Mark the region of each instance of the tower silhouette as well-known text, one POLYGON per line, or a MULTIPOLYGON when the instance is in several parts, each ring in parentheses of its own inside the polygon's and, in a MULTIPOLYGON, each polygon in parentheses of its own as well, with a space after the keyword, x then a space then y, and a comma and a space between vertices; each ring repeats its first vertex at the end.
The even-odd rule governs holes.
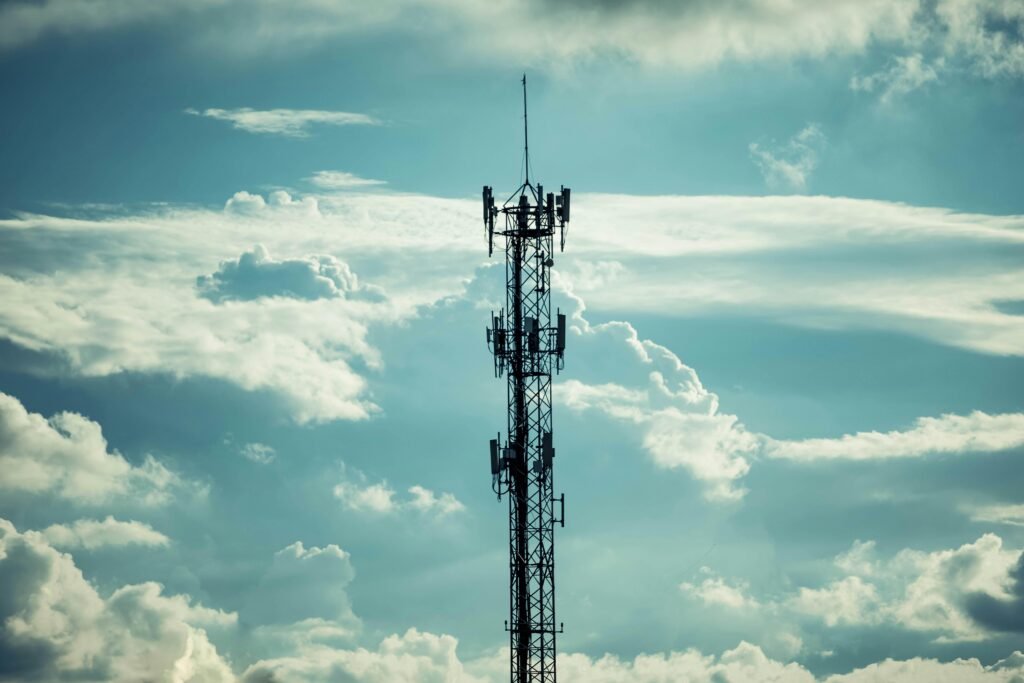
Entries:
POLYGON ((510 679, 513 683, 553 683, 556 679, 556 636, 563 628, 555 622, 554 525, 564 526, 564 494, 554 497, 553 479, 552 373, 562 370, 566 337, 566 316, 559 311, 552 322, 550 278, 557 232, 559 251, 564 250, 571 196, 569 188, 545 195, 543 186, 530 181, 526 84, 526 76, 522 76, 524 124, 524 183, 498 208, 490 185, 483 188, 483 216, 490 256, 494 252, 495 236, 504 238, 506 274, 506 307, 492 317, 492 325, 487 330, 487 341, 494 358, 495 376, 507 376, 507 430, 504 442, 500 433, 490 443, 492 486, 498 497, 507 496, 509 504, 510 578, 510 617, 506 624, 511 646, 510 679))

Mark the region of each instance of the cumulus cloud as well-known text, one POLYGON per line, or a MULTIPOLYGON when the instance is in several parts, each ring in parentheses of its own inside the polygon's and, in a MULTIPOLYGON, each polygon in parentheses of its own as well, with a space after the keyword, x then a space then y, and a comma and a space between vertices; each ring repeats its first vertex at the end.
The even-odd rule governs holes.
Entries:
POLYGON ((667 469, 682 468, 704 484, 707 497, 719 500, 736 500, 745 493, 732 485, 749 470, 748 458, 757 448, 757 438, 745 430, 735 416, 719 413, 717 395, 705 389, 695 371, 684 363, 670 350, 648 339, 641 339, 632 324, 619 321, 591 325, 584 316, 585 303, 569 290, 567 294, 577 303, 572 318, 574 353, 592 354, 620 372, 626 372, 635 384, 629 387, 617 382, 588 384, 578 380, 569 380, 554 385, 554 395, 565 407, 577 412, 595 410, 622 421, 637 425, 643 431, 643 446, 656 465, 667 469))
POLYGON ((407 490, 411 497, 405 505, 422 513, 444 516, 465 510, 465 506, 452 494, 444 492, 437 494, 431 490, 418 485, 413 485, 407 490))
POLYGON ((747 582, 737 579, 727 579, 706 568, 701 568, 702 582, 683 582, 681 592, 711 608, 733 611, 756 612, 771 620, 774 630, 784 625, 816 631, 821 624, 829 628, 898 628, 927 635, 937 642, 976 641, 1024 630, 1024 570, 1021 550, 1007 548, 999 536, 988 534, 957 548, 926 551, 906 548, 888 557, 880 557, 874 541, 856 541, 850 549, 833 558, 830 577, 816 585, 800 585, 769 597, 752 598, 747 582))
POLYGON ((243 190, 237 192, 225 202, 224 212, 246 216, 258 217, 266 214, 267 208, 286 210, 291 214, 303 215, 307 218, 321 218, 318 201, 315 197, 308 196, 297 199, 284 190, 271 191, 266 199, 261 194, 253 194, 243 190))
POLYGON ((130 496, 133 500, 149 505, 165 503, 177 491, 192 487, 150 455, 140 466, 131 465, 119 452, 109 450, 100 425, 84 416, 70 412, 58 413, 48 419, 39 414, 30 412, 14 397, 0 393, 0 490, 39 494, 48 493, 76 503, 96 505, 118 497, 130 496))
POLYGON ((859 576, 849 576, 820 588, 801 587, 798 593, 790 602, 791 608, 798 612, 818 617, 828 626, 833 627, 837 625, 859 625, 879 623, 883 617, 879 611, 879 599, 875 586, 864 582, 859 576))
POLYGON ((715 574, 710 568, 705 566, 700 569, 700 573, 705 577, 699 584, 684 582, 680 584, 680 589, 683 593, 700 600, 706 605, 727 607, 733 609, 756 609, 760 607, 759 602, 749 595, 749 586, 744 582, 738 582, 734 585, 729 583, 722 577, 715 574))
MULTIPOLYGON (((769 657, 758 645, 742 642, 737 646, 718 655, 706 655, 694 649, 664 653, 642 654, 631 660, 608 654, 597 658, 575 653, 558 655, 558 675, 568 681, 585 681, 592 683, 745 683, 874 683, 881 681, 903 683, 918 683, 922 681, 956 681, 960 683, 1016 683, 1024 670, 1024 659, 1017 653, 986 667, 975 659, 959 659, 949 662, 918 658, 902 661, 888 660, 843 674, 818 678, 798 663, 785 663, 769 657)), ((497 682, 507 675, 507 651, 492 659, 490 664, 471 662, 466 667, 474 673, 491 672, 489 680, 497 682)))
POLYGON ((217 303, 233 300, 247 300, 276 296, 310 300, 341 297, 363 291, 355 274, 346 263, 330 255, 316 255, 305 258, 281 260, 274 260, 264 245, 257 244, 252 250, 245 252, 236 259, 223 261, 217 271, 210 275, 199 276, 195 282, 200 295, 217 303))
POLYGON ((323 189, 332 190, 337 190, 359 188, 364 188, 386 184, 386 181, 364 178, 348 172, 327 170, 317 171, 313 176, 306 179, 312 184, 323 189))
POLYGON ((243 613, 245 619, 257 624, 283 626, 288 628, 261 632, 261 635, 289 633, 292 637, 302 632, 319 637, 327 633, 336 638, 339 634, 350 635, 359 628, 359 620, 353 612, 348 594, 348 587, 356 575, 348 553, 335 544, 318 547, 307 547, 301 542, 296 542, 275 553, 271 565, 261 579, 243 613))
POLYGON ((953 549, 930 551, 905 549, 888 558, 879 558, 874 542, 855 542, 851 549, 835 557, 834 566, 843 574, 819 587, 800 586, 796 593, 772 602, 768 607, 778 613, 794 613, 818 619, 828 626, 872 626, 888 624, 930 634, 940 641, 980 640, 1000 631, 1022 630, 1021 550, 1005 548, 1001 537, 986 533, 975 541, 953 549))
POLYGON ((386 481, 370 483, 364 473, 354 469, 342 467, 342 479, 333 489, 334 496, 340 500, 346 508, 355 512, 382 515, 392 514, 404 510, 411 510, 423 514, 441 517, 464 511, 466 507, 451 493, 436 493, 417 484, 408 488, 408 498, 399 498, 396 493, 386 481))
POLYGON ((410 628, 405 634, 387 636, 374 651, 365 648, 345 649, 322 647, 308 647, 293 656, 262 660, 250 666, 241 677, 242 683, 312 683, 316 681, 339 680, 363 683, 419 683, 423 682, 468 683, 484 683, 484 680, 469 675, 456 655, 457 639, 448 635, 436 635, 410 628))
POLYGON ((956 659, 950 662, 941 662, 933 659, 915 658, 903 661, 888 659, 882 662, 869 665, 848 674, 829 676, 825 683, 918 683, 922 681, 946 681, 960 683, 1017 683, 1024 674, 1024 670, 1019 653, 988 666, 983 665, 976 659, 956 659))
POLYGON ((103 547, 119 547, 131 545, 152 546, 168 546, 170 539, 147 524, 131 520, 126 522, 117 520, 108 515, 104 520, 81 519, 69 524, 53 524, 40 532, 49 544, 58 548, 91 550, 103 547))
POLYGON ((30 532, 20 533, 10 522, 0 519, 0 675, 24 681, 104 680, 121 681, 144 680, 229 682, 235 679, 229 666, 209 640, 206 629, 226 629, 236 624, 236 615, 204 607, 181 595, 165 596, 160 585, 151 583, 123 586, 104 599, 84 577, 69 555, 56 551, 41 533, 30 532))
POLYGON ((995 594, 982 590, 969 594, 966 599, 966 608, 971 617, 977 622, 988 628, 999 631, 1016 632, 1024 632, 1024 551, 1018 555, 1016 564, 1008 571, 1008 581, 1002 587, 1001 594, 995 594))
MULTIPOLYGON (((210 639, 237 626, 238 615, 204 607, 181 595, 166 595, 156 583, 123 586, 104 598, 82 575, 70 556, 56 551, 41 532, 19 532, 11 523, 0 519, 0 675, 21 680, 165 680, 174 683, 236 681, 231 667, 210 639)), ((346 644, 360 624, 352 612, 346 588, 355 575, 348 554, 335 545, 308 547, 297 541, 278 552, 254 592, 263 598, 243 611, 257 625, 251 632, 253 639, 271 639, 285 653, 261 659, 247 667, 240 678, 247 683, 301 683, 336 679, 364 683, 419 683, 426 680, 453 683, 496 683, 507 676, 508 648, 465 662, 458 657, 456 638, 412 629, 388 636, 371 648, 346 644)), ((986 668, 976 660, 888 660, 846 673, 818 679, 799 664, 772 660, 758 646, 745 642, 716 656, 694 651, 641 654, 629 661, 609 654, 596 658, 577 653, 560 653, 558 667, 565 680, 598 683, 659 683, 663 681, 770 681, 800 683, 857 683, 864 681, 956 680, 983 683, 1011 683, 1024 674, 1024 655, 1016 653, 986 668)), ((990 595, 1002 569, 1021 572, 1012 562, 989 567, 981 560, 1000 550, 998 543, 987 536, 957 550, 928 553, 903 552, 874 570, 906 566, 919 570, 891 611, 896 615, 919 612, 933 620, 951 590, 974 596, 980 588, 990 595)))
POLYGON ((200 110, 189 108, 184 111, 191 115, 200 116, 230 122, 234 128, 252 133, 273 134, 297 138, 308 137, 310 128, 315 125, 345 126, 350 125, 379 125, 379 121, 367 115, 340 111, 282 109, 256 110, 250 108, 228 109, 213 108, 200 110))
POLYGON ((819 157, 825 146, 826 139, 818 124, 810 123, 785 143, 766 145, 751 142, 749 149, 752 160, 756 163, 769 187, 776 189, 787 189, 799 192, 806 190, 808 180, 818 163, 819 157))

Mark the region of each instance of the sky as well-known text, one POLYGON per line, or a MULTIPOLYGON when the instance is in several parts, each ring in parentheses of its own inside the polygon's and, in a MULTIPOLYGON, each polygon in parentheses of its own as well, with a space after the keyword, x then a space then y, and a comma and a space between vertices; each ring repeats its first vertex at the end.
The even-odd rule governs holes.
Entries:
POLYGON ((568 0, 381 0, 372 4, 334 0, 9 0, 0 6, 0 681, 487 683, 508 680, 507 506, 490 489, 488 440, 505 428, 505 391, 484 341, 487 320, 503 299, 504 267, 483 241, 479 187, 511 193, 523 180, 521 74, 528 75, 532 179, 574 190, 566 251, 555 256, 552 303, 570 317, 565 367, 555 381, 556 491, 566 493, 566 527, 556 530, 560 679, 569 682, 845 683, 938 681, 1020 683, 1024 678, 1024 155, 1024 5, 1018 0, 568 0))

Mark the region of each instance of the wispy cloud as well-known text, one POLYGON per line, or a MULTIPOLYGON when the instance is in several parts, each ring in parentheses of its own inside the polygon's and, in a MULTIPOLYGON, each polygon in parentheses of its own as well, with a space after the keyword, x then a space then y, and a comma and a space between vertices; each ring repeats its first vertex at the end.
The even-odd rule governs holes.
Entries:
POLYGON ((821 153, 825 146, 826 138, 819 125, 811 122, 784 144, 768 144, 750 143, 749 148, 751 158, 759 168, 768 186, 774 189, 788 189, 799 192, 805 192, 810 175, 816 167, 821 153))
POLYGON ((240 449, 240 454, 247 459, 258 464, 268 464, 274 461, 276 457, 276 452, 274 448, 268 445, 256 442, 244 444, 240 449))
POLYGON ((971 507, 966 510, 973 522, 980 522, 1002 524, 1013 526, 1024 527, 1024 504, 1005 504, 1001 505, 990 505, 971 507))
POLYGON ((939 73, 944 65, 944 60, 940 58, 933 64, 928 64, 920 53, 896 57, 888 68, 867 76, 854 76, 850 82, 850 88, 855 91, 872 92, 880 92, 879 100, 883 103, 889 103, 897 97, 911 92, 939 79, 939 73))
POLYGON ((1024 413, 990 415, 977 410, 967 415, 946 414, 939 417, 919 417, 909 430, 883 432, 860 432, 835 438, 821 438, 796 441, 768 441, 765 452, 771 457, 803 461, 844 459, 849 460, 870 460, 918 457, 930 454, 953 453, 978 453, 1004 451, 1024 445, 1024 413))
POLYGON ((327 189, 341 189, 362 188, 387 184, 386 181, 380 180, 363 178, 354 174, 348 172, 327 170, 323 170, 317 172, 306 180, 320 188, 327 189))
POLYGON ((379 125, 380 121, 368 115, 341 111, 284 109, 256 110, 250 108, 228 109, 210 108, 202 110, 187 108, 184 113, 230 122, 234 128, 252 133, 279 135, 296 138, 308 137, 314 125, 338 126, 357 125, 379 125))

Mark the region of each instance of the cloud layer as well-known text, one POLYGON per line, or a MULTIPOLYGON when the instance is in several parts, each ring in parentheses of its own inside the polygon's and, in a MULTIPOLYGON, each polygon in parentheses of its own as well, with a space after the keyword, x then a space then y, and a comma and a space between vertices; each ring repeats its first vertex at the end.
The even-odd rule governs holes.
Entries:
MULTIPOLYGON (((269 49, 295 53, 365 31, 431 38, 455 55, 500 60, 531 55, 539 67, 561 69, 597 59, 614 59, 652 67, 683 69, 705 68, 725 62, 775 61, 863 53, 875 47, 893 52, 897 60, 887 73, 865 77, 889 94, 931 81, 927 73, 953 66, 984 78, 1018 77, 1024 73, 1024 42, 1020 41, 1024 10, 1008 0, 839 0, 825 4, 806 0, 784 3, 763 0, 669 3, 652 0, 596 3, 536 1, 521 3, 481 3, 458 0, 385 0, 371 4, 329 3, 307 0, 285 4, 274 0, 174 0, 156 4, 138 3, 129 5, 113 0, 48 0, 40 4, 21 0, 5 4, 0 11, 0 49, 16 49, 47 37, 165 23, 194 22, 197 29, 180 32, 192 47, 244 55, 269 49), (527 35, 513 28, 538 15, 547 16, 527 35), (928 63, 915 66, 923 49, 928 63)), ((280 110, 267 111, 207 109, 203 113, 253 131, 301 135, 308 122, 367 123, 343 112, 280 110)))

